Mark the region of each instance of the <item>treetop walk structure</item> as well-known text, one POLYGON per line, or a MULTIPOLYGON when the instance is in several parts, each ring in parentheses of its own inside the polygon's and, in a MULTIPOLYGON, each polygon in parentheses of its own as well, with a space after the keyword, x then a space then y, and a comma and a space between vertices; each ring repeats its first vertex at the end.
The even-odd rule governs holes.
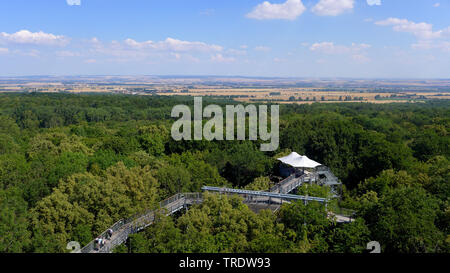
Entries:
MULTIPOLYGON (((192 205, 203 203, 203 193, 184 193, 177 194, 159 203, 159 209, 151 210, 133 216, 127 219, 123 219, 117 222, 106 231, 101 234, 98 238, 108 238, 102 247, 96 244, 95 239, 87 245, 81 249, 81 253, 110 253, 115 247, 124 243, 130 235, 138 232, 149 226, 153 223, 158 212, 168 215, 173 214, 192 205), (112 230, 112 235, 109 239, 108 230, 112 230)), ((316 201, 326 204, 328 201, 326 198, 322 198, 285 194, 257 191, 240 190, 227 188, 209 187, 204 186, 202 190, 210 192, 214 192, 231 195, 237 195, 243 197, 243 202, 247 204, 274 204, 281 205, 288 202, 301 200, 305 202, 316 201)))
MULTIPOLYGON (((243 198, 243 202, 249 205, 254 204, 267 204, 271 205, 275 204, 280 206, 284 203, 289 203, 295 201, 303 201, 305 204, 309 202, 319 202, 324 204, 326 209, 329 199, 309 196, 294 195, 289 193, 306 183, 316 183, 322 186, 330 186, 336 197, 337 195, 333 187, 340 185, 339 181, 332 173, 330 169, 317 163, 312 163, 307 159, 305 164, 316 165, 314 172, 302 171, 295 170, 285 179, 271 188, 269 192, 263 191, 255 191, 205 186, 201 189, 205 192, 212 192, 229 195, 237 195, 243 198), (322 175, 326 178, 321 178, 322 175)), ((127 219, 123 219, 117 222, 98 237, 104 239, 104 244, 100 245, 94 240, 80 250, 81 253, 111 253, 114 248, 124 243, 130 235, 138 232, 153 224, 158 213, 162 213, 166 215, 171 215, 179 211, 195 204, 199 204, 203 202, 203 193, 180 193, 160 202, 157 209, 149 210, 131 217, 127 219)), ((328 216, 334 218, 338 223, 351 222, 352 218, 328 212, 328 216)), ((295 155, 290 159, 298 157, 295 155)))
POLYGON ((296 189, 305 183, 312 184, 316 184, 322 186, 328 186, 335 197, 339 197, 339 189, 342 184, 339 180, 328 167, 308 158, 307 156, 302 156, 295 152, 294 152, 289 155, 277 159, 282 163, 280 166, 280 174, 288 177, 270 189, 271 192, 288 193, 296 189))
POLYGON ((182 209, 194 204, 200 204, 203 200, 202 193, 185 193, 183 194, 177 194, 159 203, 159 209, 149 210, 139 214, 137 214, 127 219, 122 219, 117 222, 106 231, 105 231, 97 238, 108 238, 108 230, 112 230, 112 236, 105 243, 102 247, 96 244, 95 240, 92 241, 87 245, 81 249, 81 253, 111 253, 114 248, 124 243, 130 235, 138 232, 149 226, 153 223, 158 212, 164 213, 166 215, 171 215, 182 209))

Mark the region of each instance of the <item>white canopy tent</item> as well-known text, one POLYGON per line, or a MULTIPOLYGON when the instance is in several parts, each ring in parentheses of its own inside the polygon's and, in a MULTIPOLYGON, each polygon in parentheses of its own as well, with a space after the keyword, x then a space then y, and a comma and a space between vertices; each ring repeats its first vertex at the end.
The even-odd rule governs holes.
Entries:
POLYGON ((294 152, 289 155, 285 157, 279 158, 277 159, 280 161, 295 168, 315 168, 322 165, 322 164, 310 159, 306 156, 302 156, 295 152, 294 152))

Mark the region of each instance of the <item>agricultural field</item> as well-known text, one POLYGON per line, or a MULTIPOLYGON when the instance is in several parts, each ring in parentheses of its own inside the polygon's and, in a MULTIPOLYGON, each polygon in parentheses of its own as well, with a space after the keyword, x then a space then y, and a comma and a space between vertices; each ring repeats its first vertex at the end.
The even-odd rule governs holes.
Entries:
POLYGON ((387 103, 418 102, 429 100, 450 100, 450 80, 390 80, 332 80, 310 79, 258 78, 200 77, 163 77, 149 76, 133 77, 129 76, 105 77, 80 77, 67 78, 63 77, 30 79, 0 79, 0 92, 12 92, 67 93, 107 93, 141 95, 190 96, 215 97, 250 103, 255 102, 276 102, 282 104, 310 104, 315 102, 328 103, 350 102, 387 103))

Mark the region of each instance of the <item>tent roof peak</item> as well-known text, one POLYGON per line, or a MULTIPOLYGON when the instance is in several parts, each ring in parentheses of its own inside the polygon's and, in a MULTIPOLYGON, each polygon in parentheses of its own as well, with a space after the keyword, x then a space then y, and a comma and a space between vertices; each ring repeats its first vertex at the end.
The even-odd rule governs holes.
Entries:
POLYGON ((293 151, 290 155, 283 157, 277 159, 285 164, 286 164, 296 168, 315 168, 322 165, 322 164, 310 159, 306 156, 299 155, 298 153, 294 152, 293 151))

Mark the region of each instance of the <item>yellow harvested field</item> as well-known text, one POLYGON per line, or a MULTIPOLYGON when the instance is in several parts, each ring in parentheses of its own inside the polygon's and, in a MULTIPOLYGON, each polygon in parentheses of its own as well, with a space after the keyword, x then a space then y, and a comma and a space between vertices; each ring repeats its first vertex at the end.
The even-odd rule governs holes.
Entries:
POLYGON ((298 104, 349 102, 392 103, 399 102, 421 102, 434 99, 450 100, 450 80, 349 80, 337 79, 331 80, 309 79, 299 79, 229 78, 217 78, 213 77, 199 78, 172 78, 145 76, 101 76, 93 77, 35 79, 17 81, 11 80, 0 81, 0 92, 31 92, 54 93, 60 92, 69 93, 106 93, 140 95, 183 96, 208 96, 234 100, 244 102, 269 102, 298 104))

